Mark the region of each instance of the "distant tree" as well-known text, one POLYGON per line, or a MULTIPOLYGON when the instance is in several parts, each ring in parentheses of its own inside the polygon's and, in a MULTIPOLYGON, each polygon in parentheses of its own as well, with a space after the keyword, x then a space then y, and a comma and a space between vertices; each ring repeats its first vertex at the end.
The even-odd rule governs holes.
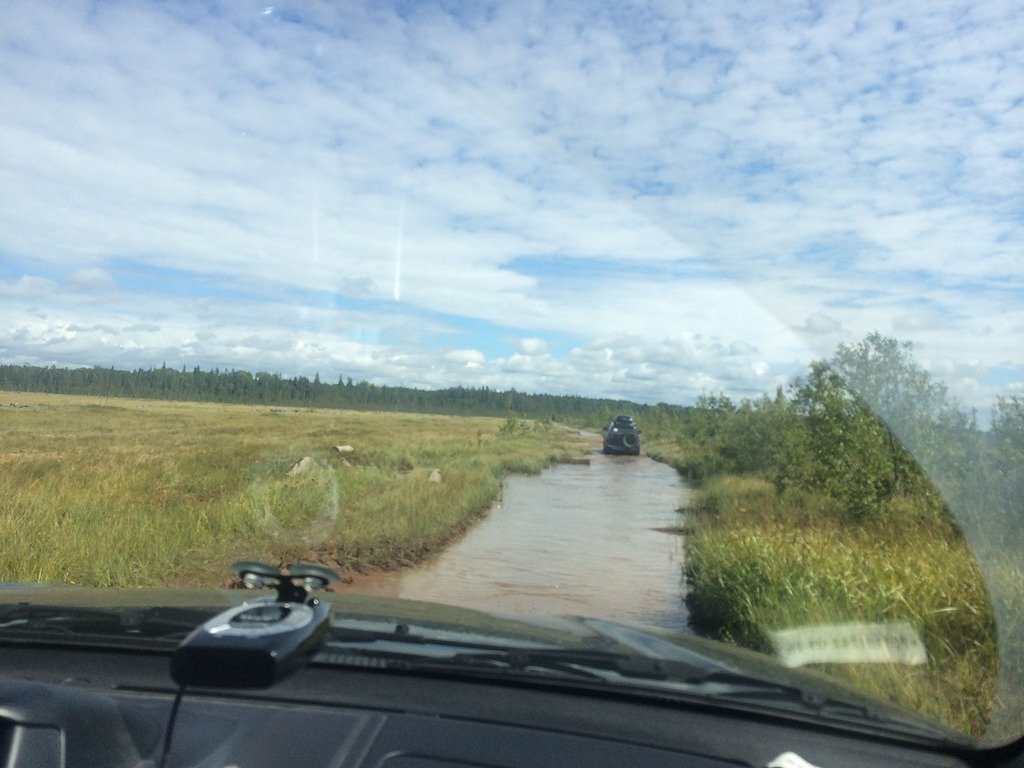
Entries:
POLYGON ((1024 458, 1024 396, 1015 395, 1008 397, 997 397, 996 403, 993 410, 991 434, 995 443, 1001 450, 1019 454, 1024 458))
POLYGON ((974 474, 984 486, 981 490, 987 493, 990 499, 987 512, 989 516, 999 518, 1002 534, 1020 538, 1024 537, 1024 396, 998 397, 993 410, 991 437, 992 457, 986 472, 976 471, 974 474))
POLYGON ((806 441, 804 424, 785 395, 783 389, 779 387, 774 398, 765 395, 756 400, 742 400, 738 408, 730 412, 719 428, 722 445, 721 450, 726 471, 738 473, 756 473, 775 475, 779 466, 795 455, 794 451, 806 441))

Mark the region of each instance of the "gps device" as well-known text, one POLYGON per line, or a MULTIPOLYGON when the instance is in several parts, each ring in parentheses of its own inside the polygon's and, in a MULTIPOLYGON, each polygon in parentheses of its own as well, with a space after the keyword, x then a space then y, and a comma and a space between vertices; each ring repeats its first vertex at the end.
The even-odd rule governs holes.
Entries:
POLYGON ((243 560, 232 567, 246 586, 255 588, 275 586, 278 597, 260 597, 233 607, 207 621, 186 637, 171 657, 171 677, 181 686, 219 688, 267 688, 306 664, 322 643, 329 629, 330 605, 309 596, 310 592, 336 580, 337 576, 330 570, 317 565, 301 564, 290 566, 286 574, 267 564, 243 560))

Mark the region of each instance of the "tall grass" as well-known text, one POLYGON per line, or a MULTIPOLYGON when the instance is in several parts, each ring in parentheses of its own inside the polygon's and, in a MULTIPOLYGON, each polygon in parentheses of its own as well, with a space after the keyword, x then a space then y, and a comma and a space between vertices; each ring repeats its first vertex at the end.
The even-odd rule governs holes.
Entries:
POLYGON ((27 407, 0 409, 0 580, 123 586, 216 584, 225 580, 227 563, 242 556, 278 560, 315 558, 348 570, 418 560, 463 530, 497 498, 506 472, 538 472, 553 462, 581 454, 587 449, 570 433, 528 421, 513 435, 501 435, 502 420, 270 407, 183 403, 3 393, 0 401, 27 407), (288 471, 305 455, 315 460, 308 471, 291 477, 288 471), (441 483, 428 482, 433 468, 440 470, 441 483), (353 453, 338 453, 337 445, 352 445, 353 453))
POLYGON ((772 631, 793 627, 861 622, 907 621, 919 632, 927 652, 927 663, 919 668, 892 664, 821 665, 820 670, 975 736, 982 734, 994 703, 999 661, 994 616, 974 555, 956 531, 928 508, 909 515, 914 500, 900 499, 892 515, 870 525, 851 525, 828 497, 811 493, 780 493, 773 484, 756 477, 721 476, 708 481, 696 494, 689 515, 694 534, 688 540, 686 561, 691 619, 715 637, 770 653, 772 631))

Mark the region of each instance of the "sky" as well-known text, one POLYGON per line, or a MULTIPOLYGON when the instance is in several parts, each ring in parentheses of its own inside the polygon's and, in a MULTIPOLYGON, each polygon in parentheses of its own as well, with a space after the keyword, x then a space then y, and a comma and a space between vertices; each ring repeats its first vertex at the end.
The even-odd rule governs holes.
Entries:
POLYGON ((749 397, 776 390, 818 360, 876 330, 914 344, 914 357, 968 406, 985 412, 996 395, 1024 392, 1024 9, 1018 2, 454 3, 450 2, 200 3, 6 3, 0 33, 0 362, 65 365, 221 367, 428 387, 479 386, 686 404, 704 392, 749 397))

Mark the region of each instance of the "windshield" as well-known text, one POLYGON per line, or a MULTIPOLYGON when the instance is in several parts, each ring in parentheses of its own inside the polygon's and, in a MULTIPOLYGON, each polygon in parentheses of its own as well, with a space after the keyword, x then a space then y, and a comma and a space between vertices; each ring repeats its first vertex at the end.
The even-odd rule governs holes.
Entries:
MULTIPOLYGON (((233 586, 232 561, 318 562, 341 575, 332 592, 372 609, 383 598, 415 599, 420 620, 441 628, 455 608, 543 617, 572 615, 651 628, 713 648, 740 646, 775 658, 782 675, 798 668, 995 745, 1024 735, 1024 377, 1022 9, 1012 2, 870 5, 794 3, 333 4, 31 3, 5 5, 0 54, 0 582, 73 586, 94 605, 122 605, 125 587, 176 588, 173 605, 211 605, 210 590, 233 586)), ((16 598, 45 604, 54 594, 40 587, 16 598)))

